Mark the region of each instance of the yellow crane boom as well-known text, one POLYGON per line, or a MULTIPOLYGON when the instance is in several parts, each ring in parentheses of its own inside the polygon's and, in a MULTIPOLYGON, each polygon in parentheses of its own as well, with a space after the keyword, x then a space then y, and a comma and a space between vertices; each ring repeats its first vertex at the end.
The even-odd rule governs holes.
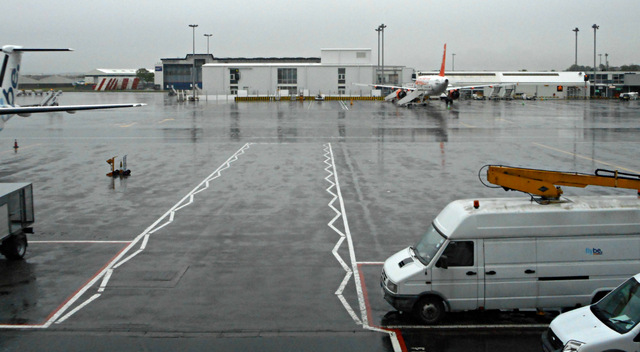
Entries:
POLYGON ((559 199, 563 192, 560 186, 567 186, 583 188, 590 185, 609 187, 632 189, 637 189, 640 195, 640 175, 628 173, 622 173, 615 170, 611 170, 597 169, 594 175, 566 172, 532 169, 504 166, 488 165, 487 178, 489 182, 502 187, 506 190, 516 190, 531 194, 538 195, 545 199, 559 199))

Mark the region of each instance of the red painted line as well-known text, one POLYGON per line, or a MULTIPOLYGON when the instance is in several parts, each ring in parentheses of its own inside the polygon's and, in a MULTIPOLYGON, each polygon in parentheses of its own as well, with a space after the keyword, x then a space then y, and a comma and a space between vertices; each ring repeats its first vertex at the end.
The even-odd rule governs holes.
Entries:
POLYGON ((75 296, 77 295, 80 290, 81 290, 93 280, 119 256, 128 246, 128 245, 124 247, 109 261, 90 278, 71 295, 61 304, 45 319, 45 323, 39 325, 44 325, 48 321, 65 305, 75 296))
POLYGON ((363 273, 361 269, 361 264, 358 264, 358 274, 359 274, 362 287, 363 297, 365 301, 365 303, 367 314, 368 321, 370 322, 372 321, 371 310, 369 303, 368 292, 366 286, 364 277, 363 273))
POLYGON ((398 338, 398 342, 401 347, 403 352, 407 352, 408 351, 403 337, 401 331, 398 329, 391 329, 371 324, 372 320, 371 310, 364 276, 361 269, 361 266, 366 265, 379 265, 381 264, 363 263, 357 263, 358 271, 360 278, 361 286, 365 302, 367 317, 369 322, 371 326, 382 330, 394 332, 398 338))

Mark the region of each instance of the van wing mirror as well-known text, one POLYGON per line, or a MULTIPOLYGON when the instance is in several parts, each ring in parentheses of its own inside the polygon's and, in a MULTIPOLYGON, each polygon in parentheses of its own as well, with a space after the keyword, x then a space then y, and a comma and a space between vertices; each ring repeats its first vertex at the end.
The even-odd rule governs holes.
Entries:
POLYGON ((442 255, 438 260, 436 263, 436 267, 444 269, 448 269, 448 258, 446 255, 442 255))

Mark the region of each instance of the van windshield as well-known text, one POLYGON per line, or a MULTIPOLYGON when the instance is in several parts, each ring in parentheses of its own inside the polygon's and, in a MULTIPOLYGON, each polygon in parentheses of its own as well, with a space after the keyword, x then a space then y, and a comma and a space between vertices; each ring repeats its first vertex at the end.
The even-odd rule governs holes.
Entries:
POLYGON ((626 333, 636 326, 640 320, 640 284, 632 277, 597 303, 591 306, 591 310, 595 316, 610 328, 622 334, 626 333))
POLYGON ((431 225, 426 233, 422 237, 420 241, 416 244, 414 249, 415 253, 418 258, 424 265, 428 265, 433 258, 437 252, 442 246, 446 239, 443 235, 439 233, 433 225, 431 225))

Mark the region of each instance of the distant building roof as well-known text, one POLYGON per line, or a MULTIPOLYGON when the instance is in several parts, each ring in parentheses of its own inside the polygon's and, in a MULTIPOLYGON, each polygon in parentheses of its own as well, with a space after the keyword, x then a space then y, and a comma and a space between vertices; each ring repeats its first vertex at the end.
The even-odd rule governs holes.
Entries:
POLYGON ((163 58, 160 60, 164 63, 179 63, 186 64, 194 58, 199 59, 204 59, 206 63, 318 63, 322 60, 318 57, 256 57, 252 58, 242 57, 214 57, 213 54, 192 54, 188 54, 183 58, 163 58))

